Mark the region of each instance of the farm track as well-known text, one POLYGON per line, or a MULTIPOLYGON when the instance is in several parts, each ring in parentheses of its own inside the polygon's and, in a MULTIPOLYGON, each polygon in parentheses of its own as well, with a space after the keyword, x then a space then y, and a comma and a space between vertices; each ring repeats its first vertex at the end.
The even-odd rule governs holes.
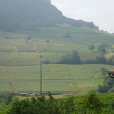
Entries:
MULTIPOLYGON (((95 79, 93 79, 87 78, 86 78, 84 79, 63 79, 60 81, 75 81, 73 80, 78 81, 91 80, 94 80, 95 79)), ((40 82, 40 79, 15 79, 13 80, 26 81, 38 81, 39 80, 40 82)), ((44 79, 42 80, 49 81, 59 81, 61 79, 44 79)), ((99 78, 95 78, 96 81, 98 79, 102 79, 103 77, 99 78)), ((6 80, 8 79, 3 79, 6 80)))
POLYGON ((59 76, 56 71, 50 66, 52 65, 48 65, 51 71, 55 74, 56 74, 57 77, 62 81, 66 81, 66 83, 70 86, 71 86, 72 89, 74 87, 72 83, 67 82, 68 80, 60 78, 60 74, 59 76))
POLYGON ((48 65, 49 68, 57 77, 58 78, 61 80, 62 80, 64 79, 60 78, 60 74, 59 76, 56 71, 50 66, 52 65, 48 65))
MULTIPOLYGON (((55 96, 57 93, 57 95, 61 94, 65 94, 66 95, 68 94, 71 95, 69 94, 73 95, 71 94, 78 95, 77 91, 51 91, 51 94, 52 92, 55 96)), ((17 91, 20 93, 40 93, 40 91, 17 91)), ((43 91, 44 94, 47 94, 49 92, 47 91, 43 91)))
POLYGON ((101 71, 95 71, 91 76, 90 78, 94 78, 94 75, 98 73, 99 72, 101 71))
POLYGON ((18 92, 15 87, 14 83, 11 77, 10 76, 10 72, 8 70, 7 66, 5 66, 6 71, 8 75, 11 86, 14 92, 17 93, 18 92))

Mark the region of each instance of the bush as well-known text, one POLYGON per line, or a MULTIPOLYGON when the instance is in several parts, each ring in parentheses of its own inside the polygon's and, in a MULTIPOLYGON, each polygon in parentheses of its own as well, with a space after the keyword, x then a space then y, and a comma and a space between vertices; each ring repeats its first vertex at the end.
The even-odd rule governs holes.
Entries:
POLYGON ((94 45, 92 44, 88 46, 88 49, 92 51, 95 49, 94 45))
POLYGON ((12 93, 5 95, 4 101, 7 106, 9 104, 12 103, 14 94, 12 93))
POLYGON ((49 92, 48 97, 49 95, 49 99, 46 99, 45 96, 36 97, 30 98, 32 99, 27 99, 21 100, 17 99, 13 104, 11 109, 8 112, 8 114, 61 114, 65 113, 65 114, 69 113, 74 112, 75 107, 74 106, 74 102, 73 104, 74 98, 72 97, 70 97, 65 100, 58 100, 53 98, 49 92))
MULTIPOLYGON (((34 97, 30 99, 26 99, 22 100, 16 99, 13 103, 10 109, 8 108, 9 109, 8 114, 102 114, 113 114, 114 101, 114 97, 113 94, 109 94, 97 95, 94 93, 88 94, 90 95, 82 96, 74 96, 76 97, 71 96, 67 98, 55 99, 54 98, 51 94, 52 93, 48 93, 49 98, 45 98, 45 96, 35 97, 34 97)), ((9 105, 5 106, 8 107, 8 106, 9 105)))
POLYGON ((104 81, 103 85, 99 85, 98 88, 98 92, 100 93, 104 93, 111 92, 112 87, 113 89, 114 79, 107 77, 106 77, 104 81))
POLYGON ((85 97, 81 102, 81 104, 84 106, 82 106, 85 113, 90 112, 95 112, 100 113, 102 110, 103 104, 100 100, 95 93, 91 93, 91 94, 85 97))

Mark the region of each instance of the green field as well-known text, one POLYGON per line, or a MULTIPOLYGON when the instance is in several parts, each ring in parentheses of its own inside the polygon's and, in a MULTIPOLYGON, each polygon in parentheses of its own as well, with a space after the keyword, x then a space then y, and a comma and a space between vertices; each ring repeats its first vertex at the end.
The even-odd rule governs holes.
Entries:
MULTIPOLYGON (((43 91, 46 92, 50 91, 61 92, 66 92, 64 91, 70 92, 74 91, 78 94, 85 94, 90 91, 95 90, 96 90, 99 84, 103 85, 102 84, 104 79, 102 75, 100 70, 101 68, 112 69, 113 67, 114 66, 106 65, 99 65, 93 64, 87 65, 89 64, 81 65, 70 65, 50 64, 46 65, 44 63, 42 67, 43 85, 43 91)), ((0 92, 10 92, 12 91, 17 92, 21 92, 28 91, 26 92, 36 91, 40 91, 40 67, 38 66, 1 66, 0 69, 0 92)))
MULTIPOLYGON (((12 92, 10 91, 19 92, 23 92, 28 91, 26 92, 40 91, 40 67, 39 65, 41 61, 50 61, 51 63, 55 63, 59 61, 65 55, 74 51, 78 51, 80 56, 81 61, 93 60, 97 58, 96 57, 100 55, 97 51, 97 46, 102 43, 106 42, 111 44, 112 48, 111 49, 107 49, 107 53, 104 55, 108 58, 110 58, 113 54, 114 56, 114 35, 102 32, 103 31, 94 30, 87 28, 77 28, 70 26, 66 27, 62 26, 58 27, 42 28, 39 28, 39 31, 35 32, 27 31, 18 31, 15 33, 0 32, 0 92, 12 92), (95 50, 91 52, 88 48, 89 44, 94 44, 95 48, 95 50), (67 33, 71 33, 71 38, 66 38, 63 36, 67 33), (28 37, 31 37, 31 39, 27 40, 28 37)), ((93 90, 97 90, 98 85, 103 83, 104 78, 102 74, 101 73, 101 68, 112 69, 114 65, 90 64, 75 65, 49 64, 43 64, 43 91, 45 92, 50 91, 54 91, 58 92, 65 91, 71 92, 75 90, 76 94, 85 94, 93 90)))

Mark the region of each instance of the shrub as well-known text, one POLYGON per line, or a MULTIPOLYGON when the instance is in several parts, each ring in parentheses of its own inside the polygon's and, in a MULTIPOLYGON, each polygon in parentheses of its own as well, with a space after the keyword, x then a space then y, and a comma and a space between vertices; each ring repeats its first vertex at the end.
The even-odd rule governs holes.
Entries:
POLYGON ((85 97, 81 102, 82 106, 83 104, 83 108, 84 112, 87 112, 85 113, 90 112, 95 112, 100 113, 102 110, 103 104, 100 100, 95 93, 91 93, 91 94, 85 97))

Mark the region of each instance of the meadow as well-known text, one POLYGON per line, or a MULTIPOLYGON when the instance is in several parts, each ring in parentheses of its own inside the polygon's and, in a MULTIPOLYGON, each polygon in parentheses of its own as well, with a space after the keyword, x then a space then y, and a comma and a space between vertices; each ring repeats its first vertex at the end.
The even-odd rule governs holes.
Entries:
MULTIPOLYGON (((86 94, 90 91, 97 90, 98 85, 102 85, 104 78, 102 74, 100 69, 102 68, 111 69, 114 67, 110 65, 98 65, 94 64, 76 65, 69 65, 51 64, 47 64, 49 65, 43 64, 42 68, 43 90, 45 92, 51 91, 56 92, 75 92, 80 95, 82 94, 86 94)), ((0 92, 16 92, 14 93, 21 92, 35 92, 40 91, 40 66, 38 65, 36 66, 1 66, 0 69, 0 92)))

